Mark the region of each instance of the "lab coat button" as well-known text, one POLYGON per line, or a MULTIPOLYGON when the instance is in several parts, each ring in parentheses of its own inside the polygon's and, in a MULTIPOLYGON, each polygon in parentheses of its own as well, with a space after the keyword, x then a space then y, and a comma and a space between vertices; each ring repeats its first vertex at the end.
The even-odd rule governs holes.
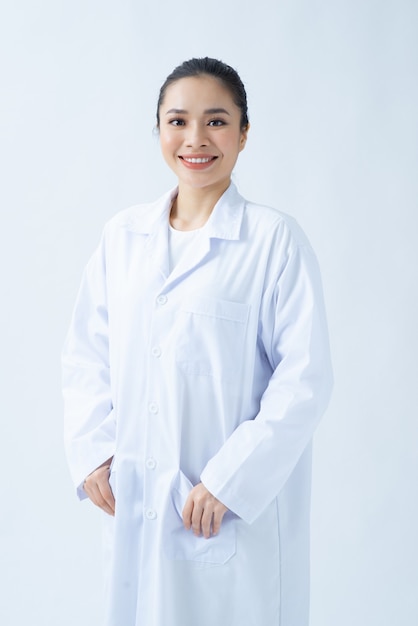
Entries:
POLYGON ((151 458, 147 458, 145 464, 148 470, 153 470, 155 469, 157 464, 155 460, 155 459, 151 458))
POLYGON ((153 356, 157 358, 159 358, 160 357, 162 352, 160 347, 158 346, 154 346, 151 351, 153 356))
POLYGON ((166 304, 167 300, 167 296, 163 294, 162 294, 157 297, 157 303, 158 305, 162 305, 166 304))
POLYGON ((150 413, 155 414, 157 414, 159 410, 158 404, 154 402, 150 402, 149 407, 148 406, 150 413))
POLYGON ((157 514, 155 510, 151 509, 147 509, 145 512, 145 515, 148 520, 154 520, 157 518, 157 514))

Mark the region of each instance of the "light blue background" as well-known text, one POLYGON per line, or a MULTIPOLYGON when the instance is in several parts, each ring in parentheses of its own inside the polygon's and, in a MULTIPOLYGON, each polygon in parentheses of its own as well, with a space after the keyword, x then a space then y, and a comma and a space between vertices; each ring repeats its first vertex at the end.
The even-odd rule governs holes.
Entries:
POLYGON ((235 180, 246 197, 275 206, 296 216, 312 241, 321 263, 328 308, 336 381, 332 403, 318 431, 315 446, 312 523, 312 626, 409 626, 418 623, 417 390, 417 273, 418 89, 417 2, 402 0, 278 0, 229 2, 107 1, 18 0, 3 7, 0 18, 1 100, 0 132, 1 196, 1 416, 0 623, 5 626, 100 626, 101 582, 100 514, 87 504, 78 504, 71 485, 63 453, 59 355, 83 266, 95 246, 106 218, 132 203, 154 199, 175 182, 159 155, 158 139, 152 133, 158 88, 173 67, 190 56, 216 56, 236 67, 247 85, 252 126, 248 143, 236 169, 235 180))

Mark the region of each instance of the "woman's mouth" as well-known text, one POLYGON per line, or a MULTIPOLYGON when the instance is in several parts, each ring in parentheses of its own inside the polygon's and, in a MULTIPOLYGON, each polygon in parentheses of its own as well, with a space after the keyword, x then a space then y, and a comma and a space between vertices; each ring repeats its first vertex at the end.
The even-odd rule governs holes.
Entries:
POLYGON ((198 170, 205 169, 211 165, 217 158, 216 156, 202 156, 179 156, 179 158, 185 166, 190 169, 194 169, 198 170))

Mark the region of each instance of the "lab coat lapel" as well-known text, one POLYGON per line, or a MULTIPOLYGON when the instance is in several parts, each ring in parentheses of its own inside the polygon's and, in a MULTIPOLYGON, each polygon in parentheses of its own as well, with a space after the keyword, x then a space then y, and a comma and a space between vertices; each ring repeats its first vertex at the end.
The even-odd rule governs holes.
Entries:
POLYGON ((212 246, 212 240, 216 239, 237 240, 239 239, 244 207, 244 200, 239 194, 234 184, 231 184, 216 204, 208 221, 191 244, 185 254, 180 260, 178 264, 167 278, 166 287, 177 281, 182 279, 188 275, 204 261, 206 257, 210 254, 212 246))
POLYGON ((182 279, 196 268, 204 259, 210 251, 210 239, 204 231, 203 229, 192 242, 190 246, 186 251, 184 255, 168 277, 166 284, 167 287, 182 279))
POLYGON ((163 214, 160 218, 158 226, 155 231, 148 236, 146 244, 146 248, 149 254, 152 266, 159 272, 162 278, 166 281, 169 274, 168 238, 168 215, 163 214))
POLYGON ((145 248, 150 261, 150 265, 165 282, 169 274, 168 235, 168 231, 169 215, 173 200, 176 196, 178 192, 178 188, 174 188, 154 203, 145 207, 140 207, 137 213, 132 216, 125 225, 131 231, 146 237, 145 248))

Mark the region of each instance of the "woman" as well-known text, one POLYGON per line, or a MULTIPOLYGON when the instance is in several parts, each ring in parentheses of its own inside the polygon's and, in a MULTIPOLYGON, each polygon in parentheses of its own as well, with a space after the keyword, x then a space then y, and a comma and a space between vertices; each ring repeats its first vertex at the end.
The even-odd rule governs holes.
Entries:
POLYGON ((106 226, 100 245, 85 271, 63 357, 67 453, 80 498, 88 497, 105 512, 105 543, 107 559, 106 626, 303 626, 308 623, 309 549, 309 502, 312 434, 328 402, 331 386, 331 371, 318 265, 309 243, 293 219, 273 209, 245 201, 230 180, 239 152, 245 147, 249 127, 245 89, 236 71, 219 61, 210 58, 189 60, 174 70, 161 88, 156 115, 163 157, 178 178, 178 186, 153 204, 135 206, 116 215, 106 226))

